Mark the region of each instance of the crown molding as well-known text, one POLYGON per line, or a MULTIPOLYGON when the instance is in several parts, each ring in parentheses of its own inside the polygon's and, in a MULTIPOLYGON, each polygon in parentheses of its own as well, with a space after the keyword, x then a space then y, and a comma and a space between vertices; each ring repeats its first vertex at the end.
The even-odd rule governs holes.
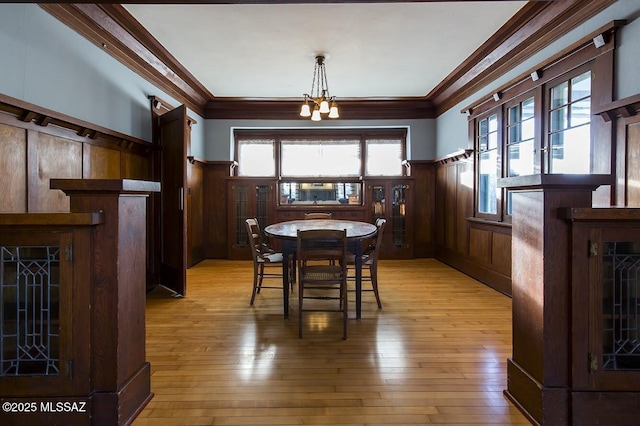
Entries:
MULTIPOLYGON (((522 9, 426 96, 417 98, 358 99, 338 100, 341 107, 341 119, 363 119, 434 118, 466 99, 517 64, 540 50, 561 36, 615 2, 615 0, 529 1, 522 9)), ((101 48, 138 74, 204 118, 286 119, 297 116, 301 100, 283 99, 220 98, 213 95, 141 25, 119 4, 76 3, 72 4, 58 3, 44 3, 39 6, 101 48)), ((189 1, 189 3, 216 4, 220 3, 231 4, 292 3, 297 1, 240 0, 212 1, 189 1)), ((308 3, 348 3, 371 2, 371 0, 353 1, 307 0, 308 3)), ((124 3, 172 3, 138 0, 124 3)), ((378 1, 390 4, 395 1, 378 1)))
MULTIPOLYGON (((300 119, 306 121, 310 119, 298 116, 302 103, 302 99, 229 98, 216 97, 206 105, 204 117, 208 119, 249 119, 282 120, 300 119)), ((435 109, 432 103, 425 98, 384 98, 372 99, 338 99, 338 105, 340 109, 340 119, 344 120, 363 119, 412 119, 435 118, 435 109)))
POLYGON ((551 2, 529 2, 486 42, 449 75, 425 97, 433 101, 437 108, 437 115, 442 114, 478 91, 514 67, 615 2, 617 0, 566 0, 551 2))

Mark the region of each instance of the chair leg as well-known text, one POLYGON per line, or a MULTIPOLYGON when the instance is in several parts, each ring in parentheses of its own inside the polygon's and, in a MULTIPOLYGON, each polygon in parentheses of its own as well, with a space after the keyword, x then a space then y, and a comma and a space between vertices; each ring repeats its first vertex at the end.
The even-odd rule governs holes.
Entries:
POLYGON ((264 273, 264 265, 265 264, 261 263, 259 265, 259 279, 257 287, 257 292, 259 293, 261 289, 263 281, 264 273))
POLYGON ((252 297, 251 295, 250 305, 253 305, 257 291, 258 291, 258 275, 259 273, 257 264, 254 264, 253 284, 252 297))
POLYGON ((303 324, 302 326, 303 316, 303 296, 304 298, 303 291, 304 287, 303 286, 300 279, 299 278, 298 289, 298 325, 299 331, 298 329, 299 338, 302 338, 302 330, 303 324))
POLYGON ((370 266, 370 273, 372 285, 375 296, 377 303, 379 309, 382 309, 382 306, 378 291, 377 272, 377 265, 374 264, 370 266))
POLYGON ((343 319, 343 339, 346 340, 347 338, 347 331, 348 313, 347 284, 345 280, 341 287, 341 299, 340 301, 342 305, 343 319))

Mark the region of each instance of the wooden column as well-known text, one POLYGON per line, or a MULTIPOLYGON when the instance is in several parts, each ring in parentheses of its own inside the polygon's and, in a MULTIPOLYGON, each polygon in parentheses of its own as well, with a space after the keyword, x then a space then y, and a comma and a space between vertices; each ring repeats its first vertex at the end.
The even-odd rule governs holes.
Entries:
POLYGON ((591 207, 593 191, 600 185, 613 183, 611 175, 532 175, 500 179, 497 185, 513 190, 512 263, 513 355, 508 361, 508 388, 504 393, 535 423, 545 425, 570 425, 570 397, 571 313, 570 307, 571 285, 570 277, 571 263, 570 238, 570 225, 557 214, 560 207, 591 207))
POLYGON ((105 223, 95 229, 92 253, 77 253, 77 256, 92 256, 92 290, 90 335, 92 424, 117 425, 128 424, 151 398, 150 385, 150 367, 145 357, 146 241, 146 214, 148 193, 160 191, 160 184, 155 182, 120 179, 108 180, 51 179, 51 189, 60 189, 70 196, 71 213, 103 211, 105 223))

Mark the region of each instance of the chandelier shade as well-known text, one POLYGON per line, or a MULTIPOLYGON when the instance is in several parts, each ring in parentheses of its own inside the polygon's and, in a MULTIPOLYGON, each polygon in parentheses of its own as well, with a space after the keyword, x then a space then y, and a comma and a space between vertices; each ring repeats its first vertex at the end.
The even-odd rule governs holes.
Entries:
POLYGON ((328 114, 327 117, 332 118, 339 118, 339 112, 337 103, 335 97, 330 95, 325 66, 325 58, 322 54, 315 57, 315 63, 311 89, 310 93, 305 93, 303 103, 300 112, 300 116, 306 118, 310 117, 312 121, 320 121, 322 118, 322 114, 328 114))

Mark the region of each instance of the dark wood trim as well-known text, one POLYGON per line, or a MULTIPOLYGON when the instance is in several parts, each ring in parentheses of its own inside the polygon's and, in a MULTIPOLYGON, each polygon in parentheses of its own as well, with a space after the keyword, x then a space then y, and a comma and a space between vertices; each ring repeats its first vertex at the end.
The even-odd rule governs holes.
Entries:
MULTIPOLYGON (((278 120, 299 120, 311 123, 309 119, 298 116, 303 99, 284 99, 232 98, 214 97, 205 107, 204 117, 208 119, 255 119, 278 120)), ((413 119, 436 118, 434 104, 425 98, 407 98, 338 99, 340 110, 340 120, 363 119, 413 119)))
POLYGON ((546 83, 573 69, 577 68, 615 49, 617 30, 627 22, 623 20, 617 20, 608 23, 547 59, 526 72, 514 78, 505 84, 471 104, 461 109, 462 113, 468 112, 473 117, 508 102, 521 95, 542 86, 546 83), (606 45, 600 48, 594 46, 592 40, 598 34, 606 34, 606 45), (535 71, 539 72, 539 79, 534 82, 531 78, 531 74, 535 71), (497 91, 502 95, 498 102, 494 101, 493 96, 497 91))
POLYGON ((437 107, 437 114, 440 115, 511 69, 515 66, 542 49, 583 22, 592 17, 616 1, 614 0, 569 0, 560 2, 530 2, 464 62, 427 95, 437 107))
POLYGON ((469 222, 476 224, 478 229, 481 229, 489 227, 493 229, 495 227, 512 228, 512 223, 508 222, 501 222, 484 219, 473 217, 469 217, 465 219, 469 222))
POLYGON ((460 160, 471 157, 475 151, 472 149, 464 149, 452 153, 446 156, 433 160, 440 165, 443 165, 452 162, 460 161, 460 160))
MULTIPOLYGON (((615 0, 569 0, 565 1, 532 1, 526 5, 485 43, 470 56, 425 97, 388 99, 362 99, 340 100, 342 119, 404 119, 435 118, 475 92, 518 63, 535 53, 578 25, 612 4, 615 0)), ((40 4, 42 8, 71 28, 105 50, 125 65, 205 118, 224 119, 297 119, 300 100, 273 99, 216 98, 142 26, 119 4, 90 4, 81 0, 75 4, 40 4)), ((275 1, 261 0, 197 1, 192 3, 213 4, 257 4, 298 3, 293 0, 275 1)), ((372 0, 308 0, 304 3, 364 3, 372 0)), ((144 1, 122 3, 172 3, 144 1)))
MULTIPOLYGON (((89 144, 102 146, 113 145, 122 150, 143 154, 148 154, 153 148, 149 142, 94 124, 14 98, 0 94, 0 113, 4 112, 27 124, 20 124, 20 126, 28 128, 34 127, 50 127, 47 132, 89 144), (56 131, 56 128, 62 129, 64 133, 60 130, 56 131)), ((0 116, 0 122, 4 121, 0 116)))
POLYGON ((633 116, 640 112, 640 94, 639 94, 622 99, 603 105, 598 108, 594 108, 593 115, 600 115, 607 122, 619 117, 624 117, 624 118, 633 116))
POLYGON ((485 266, 473 261, 467 256, 455 251, 442 247, 436 247, 436 259, 464 273, 485 284, 489 287, 510 297, 512 293, 511 277, 502 274, 485 266))
POLYGON ((73 226, 96 225, 104 223, 104 212, 99 211, 95 212, 67 213, 10 213, 0 214, 0 225, 21 226, 73 226))
POLYGON ((609 185, 615 183, 615 176, 611 175, 591 174, 587 175, 583 174, 540 174, 536 175, 530 175, 500 178, 497 184, 498 188, 508 188, 512 190, 525 190, 563 188, 570 187, 576 190, 594 190, 601 185, 609 185))
POLYGON ((594 208, 582 207, 580 208, 566 208, 558 210, 558 217, 573 221, 613 221, 617 222, 624 221, 640 221, 640 208, 613 207, 611 208, 594 208))

